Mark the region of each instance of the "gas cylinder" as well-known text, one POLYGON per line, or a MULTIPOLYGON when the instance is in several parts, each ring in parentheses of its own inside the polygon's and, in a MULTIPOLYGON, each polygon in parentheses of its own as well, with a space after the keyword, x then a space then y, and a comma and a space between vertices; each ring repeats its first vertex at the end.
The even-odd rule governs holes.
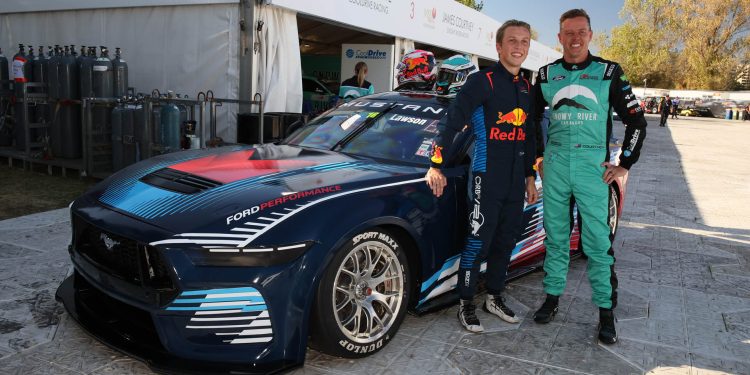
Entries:
MULTIPOLYGON (((3 55, 3 50, 4 49, 0 48, 0 80, 7 81, 9 76, 8 73, 8 58, 3 55)), ((0 91, 5 91, 6 89, 5 84, 3 84, 1 88, 0 86, 0 91)))
MULTIPOLYGON (((29 57, 26 53, 23 44, 19 44, 19 50, 14 56, 12 60, 12 66, 14 82, 14 91, 16 98, 20 98, 23 94, 23 83, 29 82, 32 78, 32 67, 29 60, 29 57)), ((26 137, 25 133, 27 124, 23 115, 24 107, 22 101, 16 101, 14 108, 15 118, 15 123, 13 129, 16 149, 25 150, 26 146, 26 137)))
POLYGON ((114 87, 114 96, 119 98, 127 95, 128 83, 128 67, 126 62, 121 56, 121 50, 118 46, 115 52, 115 56, 112 61, 114 81, 113 83, 114 87))
MULTIPOLYGON (((29 82, 32 74, 31 66, 32 65, 28 64, 29 60, 24 48, 23 44, 19 44, 19 51, 13 56, 12 62, 13 78, 15 82, 20 83, 29 82)), ((16 88, 16 94, 19 95, 21 89, 19 84, 16 88)))
POLYGON ((60 97, 59 90, 59 71, 61 59, 60 50, 59 45, 55 45, 55 49, 50 49, 48 61, 48 68, 47 72, 48 78, 48 94, 51 100, 55 100, 60 97))
POLYGON ((100 49, 101 53, 99 57, 94 60, 92 64, 92 87, 95 97, 104 97, 109 98, 114 96, 114 89, 113 87, 114 83, 112 62, 109 58, 107 48, 101 45, 100 49))
MULTIPOLYGON (((166 102, 162 104, 160 116, 161 117, 160 124, 161 122, 160 130, 161 138, 160 142, 162 146, 168 149, 167 152, 179 151, 181 145, 180 124, 180 109, 173 102, 166 102)), ((168 98, 174 98, 174 93, 170 91, 168 94, 168 98)))
POLYGON ((79 70, 77 64, 76 57, 69 52, 71 51, 66 45, 64 54, 61 57, 58 70, 59 90, 59 98, 73 100, 80 99, 79 70))
MULTIPOLYGON (((39 46, 37 55, 32 60, 32 64, 33 78, 34 82, 48 84, 48 59, 44 53, 43 46, 39 46)), ((42 123, 48 122, 49 116, 49 104, 37 104, 33 121, 33 122, 42 123)), ((35 88, 33 92, 43 93, 47 90, 43 88, 35 88)))
POLYGON ((79 158, 82 153, 82 129, 80 113, 81 113, 80 105, 71 103, 70 101, 80 99, 79 73, 76 58, 71 52, 75 49, 66 47, 58 65, 59 91, 60 99, 66 101, 64 104, 59 106, 58 120, 61 136, 61 147, 58 156, 64 158, 79 158))
POLYGON ((112 134, 111 132, 112 146, 112 168, 113 172, 117 171, 123 168, 124 164, 123 159, 123 143, 122 134, 124 113, 126 110, 125 105, 121 99, 117 99, 117 105, 112 110, 111 114, 112 134))
POLYGON ((92 82, 92 67, 96 52, 96 47, 89 47, 87 53, 78 58, 78 62, 80 82, 80 94, 82 98, 91 97, 95 96, 93 91, 92 82))

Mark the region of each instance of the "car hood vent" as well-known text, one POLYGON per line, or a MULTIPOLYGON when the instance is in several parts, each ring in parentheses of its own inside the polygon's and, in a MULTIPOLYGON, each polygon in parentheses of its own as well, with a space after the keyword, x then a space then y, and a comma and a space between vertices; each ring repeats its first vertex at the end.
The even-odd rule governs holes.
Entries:
POLYGON ((164 189, 185 194, 195 194, 222 185, 221 182, 216 181, 184 172, 169 168, 163 168, 145 176, 140 179, 144 183, 164 189))

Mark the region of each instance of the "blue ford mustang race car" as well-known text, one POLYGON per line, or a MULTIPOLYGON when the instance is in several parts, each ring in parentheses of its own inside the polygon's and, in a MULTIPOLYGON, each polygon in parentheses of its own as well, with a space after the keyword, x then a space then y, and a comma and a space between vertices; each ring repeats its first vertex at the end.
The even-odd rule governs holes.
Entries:
MULTIPOLYGON (((384 93, 349 102, 320 116, 277 145, 235 146, 178 152, 155 157, 122 170, 92 188, 70 205, 73 236, 69 250, 75 271, 56 292, 71 316, 105 343, 144 360, 156 371, 266 373, 302 365, 308 344, 328 354, 360 358, 380 349, 392 339, 408 310, 419 313, 454 300, 459 255, 467 230, 466 178, 473 142, 470 130, 458 134, 449 150, 443 153, 449 183, 441 199, 435 198, 424 181, 432 142, 443 121, 451 99, 430 94, 384 93)), ((542 202, 525 207, 524 235, 514 251, 510 277, 535 269, 543 259, 542 202)), ((614 233, 620 212, 624 182, 612 184, 611 225, 614 233)), ((571 249, 576 249, 578 232, 574 231, 571 249)), ((620 149, 612 146, 613 161, 620 149)))

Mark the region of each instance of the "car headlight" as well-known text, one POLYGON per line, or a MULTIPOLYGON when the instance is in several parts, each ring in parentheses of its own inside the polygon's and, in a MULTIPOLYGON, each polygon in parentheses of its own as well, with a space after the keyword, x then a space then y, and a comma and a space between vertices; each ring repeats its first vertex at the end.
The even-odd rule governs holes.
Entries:
POLYGON ((291 244, 272 246, 257 246, 242 248, 233 247, 211 248, 193 248, 183 249, 194 265, 199 266, 247 267, 260 266, 271 266, 286 263, 295 260, 313 245, 316 241, 305 241, 291 244))

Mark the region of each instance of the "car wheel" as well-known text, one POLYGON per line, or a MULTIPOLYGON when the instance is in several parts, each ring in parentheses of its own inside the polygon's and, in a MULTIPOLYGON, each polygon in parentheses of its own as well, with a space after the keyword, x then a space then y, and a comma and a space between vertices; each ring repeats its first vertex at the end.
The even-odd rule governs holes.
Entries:
POLYGON ((608 214, 608 221, 610 229, 610 240, 613 242, 618 228, 619 222, 619 198, 617 193, 614 188, 610 187, 609 211, 608 214))
POLYGON ((383 348, 394 336, 404 318, 408 304, 410 287, 408 263, 401 245, 390 233, 380 229, 374 229, 357 234, 344 245, 336 254, 326 270, 318 286, 311 327, 311 346, 325 353, 343 357, 354 358, 364 357, 383 348))

